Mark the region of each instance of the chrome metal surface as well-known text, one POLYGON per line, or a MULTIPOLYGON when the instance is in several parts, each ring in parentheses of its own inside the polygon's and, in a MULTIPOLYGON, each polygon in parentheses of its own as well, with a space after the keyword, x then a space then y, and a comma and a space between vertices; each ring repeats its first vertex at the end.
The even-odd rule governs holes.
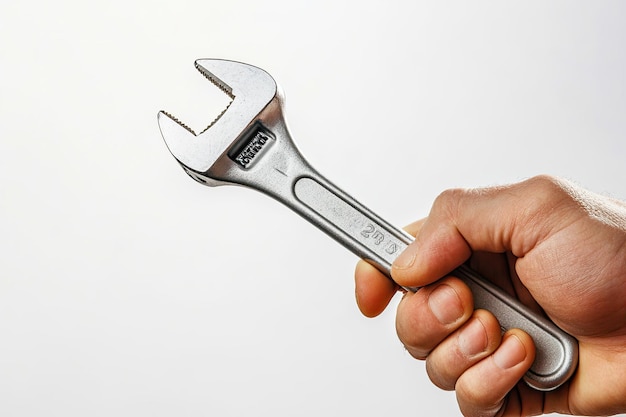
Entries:
MULTIPOLYGON (((392 262, 413 239, 410 235, 386 222, 326 179, 311 167, 295 146, 287 128, 282 111, 282 96, 276 82, 266 71, 250 65, 226 60, 207 59, 195 61, 197 69, 233 99, 229 107, 204 131, 197 135, 174 117, 165 112, 159 112, 158 120, 163 137, 170 151, 187 173, 198 182, 211 186, 230 184, 246 186, 262 192, 285 204, 359 256, 371 263, 389 277, 392 262)), ((521 328, 531 335, 536 345, 536 360, 524 379, 529 385, 539 390, 552 390, 565 382, 575 370, 578 358, 578 342, 544 317, 535 313, 464 265, 451 273, 464 281, 473 291, 475 307, 490 310, 498 319, 503 329, 521 328)))

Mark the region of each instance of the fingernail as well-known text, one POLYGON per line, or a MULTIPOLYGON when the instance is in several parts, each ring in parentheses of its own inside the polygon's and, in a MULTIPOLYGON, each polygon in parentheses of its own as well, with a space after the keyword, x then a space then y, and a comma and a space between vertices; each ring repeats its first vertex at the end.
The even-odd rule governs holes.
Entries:
POLYGON ((487 348, 487 342, 488 340, 486 330, 482 322, 479 319, 475 318, 464 327, 459 336, 459 348, 463 354, 470 358, 480 353, 484 352, 487 348))
POLYGON ((454 289, 448 285, 444 284, 441 284, 432 291, 428 299, 428 304, 436 318, 444 325, 452 324, 462 317, 464 310, 460 298, 454 289))
POLYGON ((407 269, 411 267, 414 263, 416 258, 417 252, 417 245, 413 243, 408 246, 393 262, 393 267, 397 269, 407 269))
POLYGON ((516 335, 511 335, 506 337, 498 349, 494 352, 493 358, 496 365, 502 369, 509 369, 523 361, 527 356, 526 350, 520 339, 516 335))

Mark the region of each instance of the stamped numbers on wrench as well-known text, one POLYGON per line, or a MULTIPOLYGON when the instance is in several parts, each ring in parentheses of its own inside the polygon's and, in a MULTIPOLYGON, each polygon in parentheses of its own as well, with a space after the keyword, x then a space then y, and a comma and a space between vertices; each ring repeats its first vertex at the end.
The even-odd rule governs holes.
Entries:
POLYGON ((399 246, 394 242, 389 240, 384 231, 378 228, 372 223, 368 223, 366 227, 360 232, 362 236, 368 239, 372 239, 375 245, 379 246, 383 244, 384 251, 390 255, 392 255, 398 252, 399 246))

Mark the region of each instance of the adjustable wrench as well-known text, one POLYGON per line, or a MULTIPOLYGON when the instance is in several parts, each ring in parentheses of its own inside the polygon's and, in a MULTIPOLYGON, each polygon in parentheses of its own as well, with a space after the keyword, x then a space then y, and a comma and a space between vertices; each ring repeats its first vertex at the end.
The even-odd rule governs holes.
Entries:
MULTIPOLYGON (((274 79, 262 69, 234 61, 211 59, 196 60, 195 67, 232 99, 226 110, 206 129, 198 134, 171 115, 162 111, 158 114, 159 127, 168 148, 188 175, 195 180, 207 186, 242 185, 261 191, 286 205, 359 256, 372 264, 388 276, 394 259, 412 242, 413 237, 385 221, 341 190, 313 169, 294 145, 286 125, 282 110, 283 96, 274 79)), ((578 342, 546 318, 537 314, 466 266, 461 266, 451 273, 466 282, 473 293, 475 308, 487 309, 497 317, 503 330, 517 328, 524 330, 533 338, 536 346, 536 359, 523 379, 533 388, 545 391, 555 389, 567 380, 574 372, 578 359, 578 342)))

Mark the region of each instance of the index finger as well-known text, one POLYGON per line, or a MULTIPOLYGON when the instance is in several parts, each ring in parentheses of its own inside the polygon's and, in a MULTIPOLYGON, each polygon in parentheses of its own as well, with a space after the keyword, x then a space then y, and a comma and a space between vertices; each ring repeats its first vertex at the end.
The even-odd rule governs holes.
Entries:
POLYGON ((365 261, 360 260, 356 266, 355 275, 355 293, 357 304, 362 314, 368 317, 375 317, 384 311, 391 299, 399 289, 399 286, 371 265, 365 261))
MULTIPOLYGON (((358 307, 363 314, 368 317, 374 317, 382 313, 394 295, 400 288, 396 283, 365 261, 360 260, 356 266, 355 275, 355 294, 358 307)), ((418 233, 425 219, 421 219, 408 225, 405 229, 408 233, 414 236, 418 233)))

